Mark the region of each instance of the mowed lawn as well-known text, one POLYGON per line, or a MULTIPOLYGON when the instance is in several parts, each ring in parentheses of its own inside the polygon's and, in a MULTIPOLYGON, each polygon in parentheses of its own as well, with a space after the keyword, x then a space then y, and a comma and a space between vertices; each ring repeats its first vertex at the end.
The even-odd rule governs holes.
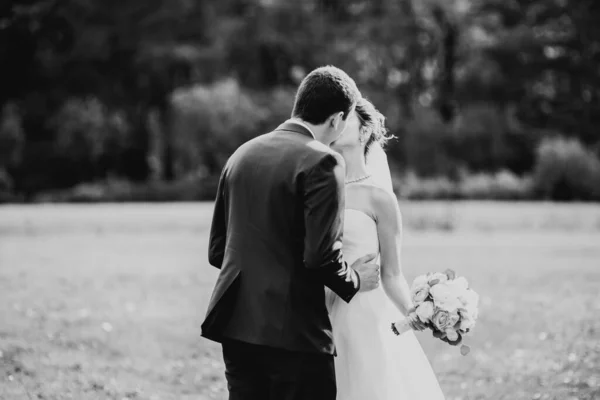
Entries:
MULTIPOLYGON (((200 326, 217 271, 208 265, 206 251, 212 204, 188 204, 72 205, 0 206, 0 399, 225 399, 226 392, 219 346, 199 337, 200 326)), ((466 277, 481 296, 480 320, 468 341, 473 351, 467 356, 424 333, 417 334, 440 380, 448 400, 600 399, 600 205, 587 205, 516 203, 438 203, 402 203, 406 231, 402 255, 408 279, 424 272, 452 268, 466 277)))

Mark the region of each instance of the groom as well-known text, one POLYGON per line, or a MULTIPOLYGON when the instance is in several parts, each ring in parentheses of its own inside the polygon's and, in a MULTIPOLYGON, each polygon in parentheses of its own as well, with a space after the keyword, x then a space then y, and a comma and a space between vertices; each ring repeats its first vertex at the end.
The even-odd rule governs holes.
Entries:
POLYGON ((348 303, 358 291, 371 291, 379 285, 379 266, 372 264, 375 255, 365 255, 350 267, 344 262, 341 249, 344 203, 344 182, 345 170, 343 158, 328 147, 345 131, 347 121, 361 95, 354 81, 340 69, 330 66, 316 69, 303 80, 297 92, 292 117, 272 132, 258 137, 242 145, 228 160, 220 179, 210 234, 209 262, 220 271, 202 328, 203 337, 222 343, 230 400, 294 400, 298 399, 335 400, 336 394, 332 330, 326 307, 324 285, 348 303))

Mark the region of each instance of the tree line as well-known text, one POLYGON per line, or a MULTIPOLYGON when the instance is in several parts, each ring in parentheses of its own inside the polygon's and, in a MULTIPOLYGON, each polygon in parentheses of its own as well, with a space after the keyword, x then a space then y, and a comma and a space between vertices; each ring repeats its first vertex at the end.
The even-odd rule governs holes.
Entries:
POLYGON ((517 177, 533 176, 540 197, 595 199, 594 185, 600 186, 600 131, 600 4, 593 0, 283 0, 124 0, 13 0, 0 6, 0 189, 28 200, 43 192, 69 188, 85 183, 118 180, 137 183, 190 181, 207 188, 200 197, 211 198, 211 185, 229 154, 241 143, 272 128, 288 116, 296 85, 309 70, 324 64, 338 65, 354 77, 364 94, 388 117, 388 126, 397 138, 388 149, 395 171, 425 178, 445 177, 453 182, 465 175, 506 171, 517 177))

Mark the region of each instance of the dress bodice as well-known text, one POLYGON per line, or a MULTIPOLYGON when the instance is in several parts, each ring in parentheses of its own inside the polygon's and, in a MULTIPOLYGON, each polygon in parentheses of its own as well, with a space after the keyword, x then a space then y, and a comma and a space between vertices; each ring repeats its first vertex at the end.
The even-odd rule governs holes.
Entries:
POLYGON ((369 254, 379 254, 379 243, 376 223, 369 215, 362 211, 354 209, 346 209, 345 213, 343 243, 343 251, 345 260, 350 265, 359 258, 369 254))
MULTIPOLYGON (((399 319, 401 315, 380 285, 377 289, 366 292, 357 293, 348 304, 328 290, 328 306, 334 339, 338 356, 334 358, 337 387, 337 399, 350 400, 405 400, 445 400, 439 384, 417 339, 413 332, 407 332, 398 337, 391 330, 391 322, 399 319)), ((343 244, 344 258, 351 265, 355 260, 368 254, 379 254, 379 241, 376 222, 367 214, 358 210, 346 209, 345 214, 343 244)))

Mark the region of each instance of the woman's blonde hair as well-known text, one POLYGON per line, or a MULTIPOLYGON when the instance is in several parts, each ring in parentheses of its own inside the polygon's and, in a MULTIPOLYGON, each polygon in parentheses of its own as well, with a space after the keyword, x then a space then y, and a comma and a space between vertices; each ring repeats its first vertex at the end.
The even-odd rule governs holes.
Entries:
POLYGON ((367 155, 372 145, 377 142, 383 147, 385 146, 390 139, 394 138, 394 136, 390 134, 385 126, 385 116, 375 108, 375 106, 368 100, 362 97, 357 103, 356 110, 360 123, 360 136, 366 138, 365 151, 365 156, 367 155))

